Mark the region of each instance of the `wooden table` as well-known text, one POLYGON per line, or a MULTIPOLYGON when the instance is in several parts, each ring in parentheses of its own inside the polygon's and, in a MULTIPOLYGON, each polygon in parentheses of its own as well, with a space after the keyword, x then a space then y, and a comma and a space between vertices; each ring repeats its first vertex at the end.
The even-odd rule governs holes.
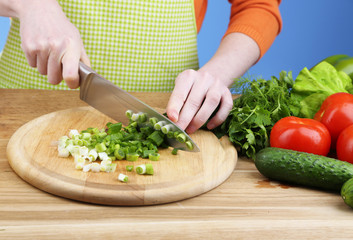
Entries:
MULTIPOLYGON (((13 172, 6 157, 6 147, 9 139, 16 130, 25 123, 44 114, 59 110, 87 105, 79 99, 77 91, 15 90, 0 89, 0 239, 146 239, 329 239, 353 239, 353 210, 344 204, 339 194, 304 188, 284 185, 277 182, 269 181, 258 172, 251 159, 243 158, 239 159, 235 170, 228 180, 215 189, 195 198, 163 205, 140 207, 115 207, 96 205, 69 200, 46 193, 26 183, 13 172)), ((139 93, 134 95, 152 106, 164 108, 169 97, 168 93, 139 93)))

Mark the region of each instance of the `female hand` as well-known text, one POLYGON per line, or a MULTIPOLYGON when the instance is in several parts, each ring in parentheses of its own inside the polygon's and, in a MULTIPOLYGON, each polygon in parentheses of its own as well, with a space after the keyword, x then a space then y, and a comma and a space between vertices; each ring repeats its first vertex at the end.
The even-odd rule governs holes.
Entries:
POLYGON ((227 85, 219 79, 206 72, 201 70, 197 71, 191 70, 186 70, 177 77, 175 83, 175 87, 170 98, 166 111, 169 118, 173 121, 180 127, 185 130, 190 134, 194 132, 204 124, 208 120, 215 109, 219 106, 217 113, 211 118, 207 125, 207 129, 213 129, 222 123, 227 117, 233 105, 233 102, 230 90, 228 89, 227 85))
POLYGON ((214 56, 198 71, 191 70, 187 70, 183 72, 176 78, 175 85, 166 110, 168 117, 183 129, 189 133, 193 133, 205 123, 219 105, 217 112, 210 120, 207 124, 207 128, 211 129, 216 127, 225 121, 233 105, 233 100, 228 86, 232 85, 235 79, 243 75, 258 59, 260 55, 260 50, 256 42, 245 34, 235 32, 229 34, 222 39, 221 43, 214 56))
POLYGON ((48 75, 48 82, 52 84, 59 84, 63 78, 70 88, 75 88, 79 87, 79 63, 80 59, 89 66, 89 60, 85 52, 82 40, 79 32, 75 26, 68 19, 63 12, 59 4, 54 0, 31 0, 22 7, 18 15, 20 20, 20 24, 21 45, 30 66, 37 68, 40 74, 44 75, 48 75))

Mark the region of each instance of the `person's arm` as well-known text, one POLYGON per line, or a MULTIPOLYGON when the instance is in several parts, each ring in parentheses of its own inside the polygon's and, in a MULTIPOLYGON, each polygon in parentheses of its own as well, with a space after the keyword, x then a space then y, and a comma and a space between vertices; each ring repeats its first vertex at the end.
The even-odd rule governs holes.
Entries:
POLYGON ((76 27, 72 24, 62 11, 61 7, 56 0, 0 0, 0 15, 9 17, 18 18, 20 21, 21 46, 24 52, 30 66, 37 68, 42 75, 48 75, 48 81, 52 84, 59 84, 63 78, 70 88, 77 88, 79 85, 79 74, 78 72, 80 60, 89 65, 89 60, 85 52, 82 40, 79 32, 76 27))
POLYGON ((278 19, 279 12, 278 7, 280 0, 229 0, 232 4, 232 9, 230 23, 226 35, 222 40, 218 49, 214 56, 202 67, 198 71, 188 70, 181 73, 177 78, 175 82, 175 87, 170 98, 166 111, 169 118, 175 122, 189 133, 192 133, 202 126, 210 117, 214 110, 219 106, 218 113, 207 123, 207 128, 211 129, 218 126, 226 119, 233 104, 231 93, 228 87, 233 83, 235 78, 242 76, 251 66, 255 64, 269 47, 278 33, 281 25, 280 19, 278 19))

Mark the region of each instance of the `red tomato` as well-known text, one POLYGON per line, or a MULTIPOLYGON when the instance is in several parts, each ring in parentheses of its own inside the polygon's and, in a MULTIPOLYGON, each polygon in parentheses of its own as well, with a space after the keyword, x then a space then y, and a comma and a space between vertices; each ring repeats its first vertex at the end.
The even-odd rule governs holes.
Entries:
POLYGON ((333 149, 336 147, 336 142, 338 137, 342 130, 349 126, 349 125, 353 124, 353 95, 348 93, 335 93, 326 98, 322 104, 320 110, 315 114, 314 119, 319 121, 325 125, 329 131, 331 136, 331 145, 333 149))
POLYGON ((350 125, 341 132, 337 140, 336 150, 337 156, 338 159, 344 161, 348 162, 353 163, 353 125, 350 125))
POLYGON ((322 155, 326 156, 330 150, 331 138, 329 132, 325 126, 321 123, 313 119, 293 117, 286 117, 279 120, 273 127, 270 134, 270 143, 271 147, 276 147, 311 153, 322 155))

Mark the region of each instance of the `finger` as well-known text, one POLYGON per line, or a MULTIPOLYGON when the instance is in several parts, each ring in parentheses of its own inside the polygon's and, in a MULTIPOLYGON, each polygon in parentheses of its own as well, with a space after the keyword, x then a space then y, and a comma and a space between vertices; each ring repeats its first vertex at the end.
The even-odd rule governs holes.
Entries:
POLYGON ((47 75, 47 73, 48 59, 49 55, 47 51, 42 51, 38 54, 37 55, 37 68, 40 74, 43 75, 47 75))
POLYGON ((38 67, 37 66, 37 56, 36 54, 32 54, 28 52, 25 52, 25 56, 29 65, 30 66, 34 68, 38 67))
POLYGON ((179 114, 183 106, 196 79, 197 73, 196 71, 192 70, 187 70, 178 75, 178 76, 175 81, 175 86, 173 91, 171 95, 166 109, 167 115, 172 121, 177 122, 179 118, 179 114))
POLYGON ((28 63, 30 67, 36 68, 37 64, 37 55, 35 49, 35 47, 30 44, 27 43, 23 41, 21 44, 21 47, 24 53, 28 63))
POLYGON ((81 54, 81 58, 80 58, 83 63, 88 66, 91 67, 89 58, 87 54, 86 53, 85 49, 83 47, 81 54))
POLYGON ((79 87, 79 69, 80 53, 81 52, 71 48, 67 50, 63 56, 61 61, 62 65, 62 72, 63 78, 68 86, 69 88, 74 89, 79 87))
POLYGON ((187 132, 191 134, 201 127, 210 117, 219 104, 221 100, 222 97, 221 92, 219 87, 215 87, 217 88, 212 88, 207 92, 206 97, 201 107, 190 123, 186 129, 187 132))
POLYGON ((48 61, 48 82, 55 85, 59 84, 62 80, 63 79, 62 74, 62 68, 60 56, 59 54, 52 52, 54 53, 50 54, 48 61))
POLYGON ((49 53, 49 49, 46 47, 46 43, 42 39, 38 39, 36 46, 32 46, 31 50, 32 54, 36 54, 36 66, 38 70, 41 75, 46 75, 47 73, 47 69, 49 53))
POLYGON ((213 81, 213 80, 212 76, 206 73, 198 73, 196 82, 193 85, 189 95, 180 113, 179 119, 177 123, 177 125, 184 129, 187 127, 196 114, 200 108, 204 100, 208 90, 213 81))
POLYGON ((221 98, 221 102, 219 110, 217 112, 214 117, 211 118, 207 125, 208 130, 209 129, 212 129, 218 126, 224 122, 228 116, 233 106, 233 101, 231 93, 229 89, 226 89, 223 93, 221 98))

